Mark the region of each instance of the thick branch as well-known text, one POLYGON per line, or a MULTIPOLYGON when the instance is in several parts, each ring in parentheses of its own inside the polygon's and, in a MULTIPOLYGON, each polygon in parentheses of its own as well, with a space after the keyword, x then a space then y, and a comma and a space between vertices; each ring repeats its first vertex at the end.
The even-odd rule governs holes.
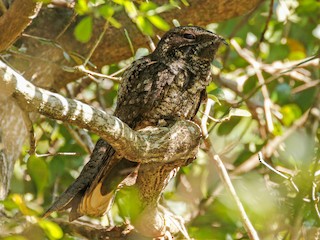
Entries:
MULTIPOLYGON (((73 9, 55 8, 43 8, 41 12, 26 32, 30 35, 57 41, 59 47, 55 44, 39 44, 39 40, 25 36, 21 38, 17 47, 21 44, 27 49, 27 53, 13 52, 8 61, 14 66, 25 73, 28 80, 32 76, 35 82, 43 84, 40 86, 49 86, 58 89, 65 86, 69 82, 82 76, 77 72, 68 72, 67 69, 79 63, 80 59, 76 56, 80 55, 86 58, 93 48, 105 24, 105 19, 95 19, 93 29, 92 37, 89 42, 84 44, 77 41, 74 37, 74 28, 76 24, 82 17, 74 18, 73 9), (30 62, 30 64, 21 65, 21 58, 30 62), (65 53, 68 53, 74 61, 67 60, 65 53), (37 75, 33 74, 37 71, 37 75)), ((172 19, 177 19, 181 25, 185 25, 192 24, 201 26, 205 26, 214 22, 220 22, 230 18, 246 14, 258 6, 262 0, 191 0, 188 7, 181 3, 179 8, 175 8, 169 11, 159 14, 171 25, 172 19)), ((141 33, 124 10, 116 13, 114 17, 123 25, 120 29, 112 27, 108 28, 96 51, 94 51, 90 61, 97 67, 94 71, 98 71, 105 65, 112 64, 133 56, 127 39, 124 33, 125 28, 128 33, 135 50, 141 47, 147 47, 146 39, 141 33)), ((159 5, 168 4, 168 0, 156 0, 155 3, 159 5)), ((156 34, 163 35, 163 32, 154 28, 156 34)))
POLYGON ((117 227, 107 228, 98 226, 87 222, 79 221, 75 221, 71 223, 66 221, 62 219, 53 219, 51 220, 59 224, 59 226, 63 228, 64 232, 75 235, 80 235, 86 238, 87 239, 111 239, 115 240, 136 239, 147 239, 142 236, 134 231, 130 231, 130 227, 123 226, 117 227))
POLYGON ((41 7, 41 3, 36 1, 30 0, 15 0, 10 8, 5 13, 0 19, 0 27, 1 31, 0 38, 0 52, 4 51, 11 46, 14 41, 18 38, 25 29, 32 21, 38 13, 41 7))
POLYGON ((189 159, 194 157, 197 151, 199 142, 201 135, 198 125, 189 121, 184 121, 178 122, 170 128, 161 128, 149 127, 139 131, 134 131, 119 119, 102 111, 92 107, 79 101, 66 98, 58 94, 36 87, 2 62, 0 60, 0 84, 3 86, 0 91, 0 95, 3 97, 13 96, 17 101, 21 107, 27 111, 34 111, 51 118, 72 124, 87 129, 92 132, 97 134, 108 142, 118 153, 131 160, 144 163, 155 162, 169 162, 177 160, 189 159))

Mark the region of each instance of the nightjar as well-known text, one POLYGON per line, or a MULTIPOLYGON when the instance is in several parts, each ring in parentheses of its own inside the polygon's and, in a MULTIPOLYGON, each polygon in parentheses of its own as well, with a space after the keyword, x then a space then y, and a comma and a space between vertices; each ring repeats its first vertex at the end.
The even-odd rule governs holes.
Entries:
MULTIPOLYGON (((192 120, 196 114, 201 103, 206 97, 206 87, 211 82, 210 66, 221 43, 226 43, 223 38, 202 28, 194 26, 185 26, 171 29, 161 38, 154 52, 132 63, 123 75, 121 85, 118 92, 117 104, 114 115, 136 130, 149 126, 169 126, 178 120, 192 120)), ((69 219, 73 220, 83 215, 100 216, 110 209, 116 192, 124 185, 131 185, 126 180, 134 171, 138 173, 137 181, 141 189, 142 194, 145 201, 157 201, 165 184, 159 184, 159 181, 166 181, 171 171, 176 166, 168 164, 163 166, 156 164, 152 164, 144 166, 137 170, 138 164, 125 159, 118 155, 108 143, 101 139, 97 143, 89 161, 73 184, 58 198, 44 215, 48 215, 52 212, 71 208, 69 219)))

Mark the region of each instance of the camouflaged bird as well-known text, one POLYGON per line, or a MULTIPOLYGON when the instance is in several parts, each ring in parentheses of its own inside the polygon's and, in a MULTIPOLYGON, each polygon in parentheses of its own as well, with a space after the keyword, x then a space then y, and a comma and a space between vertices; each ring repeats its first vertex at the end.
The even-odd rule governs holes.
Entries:
MULTIPOLYGON (((192 120, 196 114, 202 101, 206 98, 206 87, 211 82, 210 66, 221 43, 226 43, 223 38, 202 28, 194 26, 175 27, 167 32, 159 42, 154 52, 134 62, 124 73, 118 93, 117 105, 114 114, 133 129, 137 130, 149 126, 168 126, 179 120, 192 120)), ((171 171, 175 168, 174 164, 165 164, 160 167, 156 163, 137 168, 138 164, 121 157, 108 143, 101 139, 97 143, 89 161, 84 167, 79 176, 75 181, 53 204, 44 215, 46 216, 53 212, 71 208, 69 219, 73 220, 83 215, 100 216, 110 209, 116 192, 123 186, 136 183, 128 181, 134 175, 138 175, 138 179, 142 188, 141 193, 146 201, 158 201, 161 192, 166 184, 158 184, 167 180, 171 171)))

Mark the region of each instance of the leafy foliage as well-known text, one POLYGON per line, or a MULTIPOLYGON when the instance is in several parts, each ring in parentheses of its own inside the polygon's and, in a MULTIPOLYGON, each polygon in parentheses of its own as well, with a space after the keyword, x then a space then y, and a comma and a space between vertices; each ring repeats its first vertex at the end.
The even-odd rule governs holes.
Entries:
MULTIPOLYGON (((319 145, 320 132, 319 127, 319 47, 320 31, 319 22, 320 3, 315 0, 274 1, 270 22, 267 19, 271 9, 267 0, 248 16, 243 16, 220 23, 211 23, 207 28, 235 41, 230 41, 230 47, 222 49, 212 71, 216 75, 215 80, 208 88, 209 98, 216 102, 211 109, 208 130, 216 152, 222 157, 229 171, 238 194, 254 226, 262 239, 316 239, 319 234, 319 190, 320 186, 319 145), (266 162, 285 175, 287 179, 258 162, 257 154, 261 150, 266 162), (262 43, 262 30, 265 25, 266 29, 262 43)), ((29 239, 30 232, 38 238, 59 239, 79 239, 63 232, 59 225, 50 220, 40 219, 41 215, 50 204, 55 196, 65 190, 78 174, 88 155, 83 146, 83 140, 75 140, 72 129, 60 124, 43 119, 34 125, 36 136, 38 154, 74 152, 78 155, 31 156, 26 153, 27 144, 16 164, 9 197, 2 203, 8 218, 16 218, 16 223, 4 224, 2 234, 7 232, 16 233, 3 239, 29 239), (21 231, 20 223, 27 223, 21 231)), ((171 210, 188 220, 187 226, 190 235, 195 239, 247 239, 247 234, 243 227, 236 207, 228 193, 222 186, 212 162, 203 151, 199 151, 197 160, 183 169, 167 188, 164 194, 166 203, 171 210)), ((166 31, 171 26, 161 18, 160 13, 174 9, 178 3, 171 1, 167 4, 160 6, 151 1, 146 2, 121 0, 108 1, 98 0, 78 0, 76 7, 77 13, 82 16, 74 31, 76 39, 84 43, 89 41, 93 31, 95 18, 102 17, 114 27, 121 27, 116 17, 117 11, 125 11, 142 33, 148 36, 154 36, 154 28, 166 31)), ((111 109, 114 105, 118 83, 105 79, 98 84, 94 82, 83 82, 81 87, 76 83, 70 83, 70 87, 77 90, 77 98, 93 105, 111 109)), ((120 223, 124 220, 121 213, 129 200, 120 194, 112 212, 116 223, 120 223)), ((126 66, 132 59, 120 61, 120 63, 103 67, 103 73, 109 75, 126 66)), ((144 49, 137 49, 136 57, 149 53, 144 49)), ((107 217, 102 217, 102 223, 109 223, 107 217)), ((204 108, 199 112, 199 117, 204 117, 204 108)), ((95 140, 98 137, 85 133, 95 140)), ((134 211, 128 215, 135 215, 134 211)))

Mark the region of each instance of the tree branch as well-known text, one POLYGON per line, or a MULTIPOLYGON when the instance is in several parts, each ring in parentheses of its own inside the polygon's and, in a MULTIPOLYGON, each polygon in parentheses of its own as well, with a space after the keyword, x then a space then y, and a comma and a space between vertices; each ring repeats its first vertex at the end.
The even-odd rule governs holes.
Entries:
POLYGON ((15 0, 12 5, 5 13, 0 19, 0 27, 1 31, 0 38, 0 52, 1 52, 9 48, 13 43, 21 34, 37 15, 41 7, 42 3, 37 1, 29 0, 15 0))
POLYGON ((134 131, 119 119, 103 111, 92 107, 79 101, 66 98, 56 93, 51 92, 35 86, 2 62, 0 60, 0 84, 3 86, 0 91, 0 95, 8 97, 12 96, 24 110, 37 112, 48 117, 75 125, 82 128, 85 128, 92 132, 97 134, 105 140, 120 154, 129 160, 143 163, 158 162, 162 163, 193 158, 197 152, 201 134, 199 126, 192 122, 188 121, 179 121, 170 128, 157 127, 148 127, 138 131, 134 131))
POLYGON ((111 239, 115 240, 136 239, 147 239, 135 231, 131 231, 130 226, 125 226, 125 225, 118 227, 107 228, 99 226, 86 222, 77 220, 70 223, 62 219, 56 218, 51 220, 58 223, 66 233, 79 235, 84 237, 87 239, 111 239))

